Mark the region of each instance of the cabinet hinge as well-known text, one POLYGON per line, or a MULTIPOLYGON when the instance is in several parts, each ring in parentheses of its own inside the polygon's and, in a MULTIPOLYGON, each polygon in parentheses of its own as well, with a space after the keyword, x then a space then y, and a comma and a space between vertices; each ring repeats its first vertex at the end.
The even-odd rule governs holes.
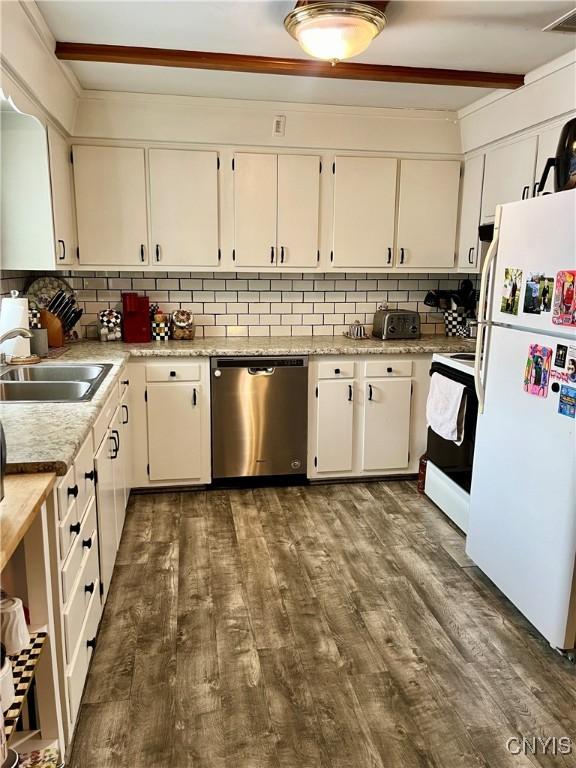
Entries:
POLYGON ((221 158, 217 157, 217 170, 221 169, 220 168, 220 159, 221 158))
POLYGON ((221 250, 219 247, 218 252, 218 262, 222 261, 221 260, 221 250))
POLYGON ((336 166, 335 162, 333 162, 332 167, 332 173, 335 174, 335 170, 336 166))
POLYGON ((317 263, 321 262, 320 261, 320 250, 318 250, 317 253, 317 263))
POLYGON ((333 262, 334 258, 333 250, 332 252, 331 250, 330 257, 330 261, 333 262))
POLYGON ((73 166, 74 163, 73 150, 70 150, 70 162, 73 166))
POLYGON ((102 597, 104 593, 104 586, 101 580, 99 586, 100 596, 102 597))
POLYGON ((150 466, 151 465, 147 464, 147 474, 149 478, 150 475, 150 466))
POLYGON ((147 389, 146 389, 144 393, 144 396, 145 402, 148 402, 147 389))
POLYGON ((314 466, 317 467, 318 461, 317 462, 317 458, 315 455, 314 460, 314 466))
POLYGON ((318 386, 316 386, 315 390, 315 394, 316 398, 318 398, 319 390, 318 391, 318 386))
POLYGON ((235 253, 235 249, 233 249, 232 252, 232 260, 235 261, 236 259, 235 253))
POLYGON ((235 161, 233 157, 232 162, 232 169, 234 172, 235 168, 235 161))

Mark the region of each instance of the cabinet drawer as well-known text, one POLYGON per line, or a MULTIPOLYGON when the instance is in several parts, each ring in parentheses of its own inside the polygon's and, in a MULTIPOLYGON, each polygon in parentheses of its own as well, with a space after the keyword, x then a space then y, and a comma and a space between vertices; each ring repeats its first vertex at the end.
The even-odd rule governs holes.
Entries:
POLYGON ((84 519, 82 522, 81 529, 79 534, 73 543, 67 558, 62 568, 62 592, 63 602, 67 602, 77 575, 84 561, 88 559, 91 549, 97 548, 96 534, 96 509, 95 498, 90 503, 84 519))
POLYGON ((93 459, 94 451, 93 438, 91 432, 80 450, 74 462, 75 470, 75 480, 79 490, 77 499, 78 513, 79 517, 82 517, 90 498, 94 493, 95 486, 94 481, 94 463, 93 459))
POLYGON ((376 377, 380 378, 393 377, 408 377, 412 375, 412 361, 402 361, 390 359, 382 359, 384 360, 370 361, 366 363, 366 377, 376 377))
MULTIPOLYGON (((99 580, 98 549, 95 542, 89 552, 88 557, 81 568, 79 577, 73 590, 64 613, 64 627, 67 663, 71 661, 77 644, 88 608, 97 589, 99 580)), ((98 588, 98 600, 100 598, 98 588)))
POLYGON ((60 558, 62 562, 64 562, 72 544, 79 533, 81 515, 78 514, 79 506, 75 500, 69 508, 67 515, 58 526, 59 534, 60 558))
POLYGON ((355 374, 355 362, 348 360, 336 360, 332 361, 326 361, 318 363, 318 379, 330 379, 353 378, 355 374))
POLYGON ((200 363, 179 363, 169 364, 163 363, 161 364, 148 364, 146 367, 146 376, 147 382, 189 381, 198 381, 200 378, 200 363))
POLYGON ((66 676, 70 711, 70 718, 73 724, 76 719, 92 654, 101 613, 101 605, 99 591, 99 583, 97 583, 94 592, 91 597, 85 620, 81 632, 77 650, 68 672, 66 676))
POLYGON ((75 469, 73 465, 59 483, 57 487, 58 507, 58 514, 60 521, 67 517, 70 508, 79 494, 79 490, 75 480, 75 469))
POLYGON ((95 421, 93 428, 93 444, 95 449, 97 449, 102 441, 119 402, 118 388, 114 387, 111 394, 105 404, 102 410, 95 421))

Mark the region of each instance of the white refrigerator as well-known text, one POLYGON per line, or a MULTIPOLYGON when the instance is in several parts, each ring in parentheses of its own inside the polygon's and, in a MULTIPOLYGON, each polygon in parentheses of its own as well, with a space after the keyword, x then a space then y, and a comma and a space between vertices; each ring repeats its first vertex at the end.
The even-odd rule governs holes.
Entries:
POLYGON ((503 206, 497 212, 494 240, 487 255, 482 274, 475 376, 479 407, 473 471, 467 554, 556 649, 574 649, 576 638, 576 285, 576 189, 503 206))

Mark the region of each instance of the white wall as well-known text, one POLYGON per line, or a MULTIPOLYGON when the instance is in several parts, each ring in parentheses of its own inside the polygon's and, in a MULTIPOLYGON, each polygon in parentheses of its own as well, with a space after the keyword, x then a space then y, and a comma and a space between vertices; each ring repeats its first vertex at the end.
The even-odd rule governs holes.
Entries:
POLYGON ((467 153, 558 118, 568 119, 576 114, 576 51, 528 74, 524 86, 516 90, 503 93, 497 92, 459 111, 458 115, 463 152, 467 153))

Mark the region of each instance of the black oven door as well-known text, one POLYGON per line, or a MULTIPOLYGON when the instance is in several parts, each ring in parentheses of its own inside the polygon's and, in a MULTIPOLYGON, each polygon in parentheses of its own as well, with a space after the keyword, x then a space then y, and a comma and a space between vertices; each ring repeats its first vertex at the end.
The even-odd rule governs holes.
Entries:
POLYGON ((428 427, 427 452, 428 460, 469 494, 471 485, 475 438, 478 413, 478 402, 474 386, 474 380, 472 374, 466 374, 443 364, 434 362, 431 367, 430 374, 437 373, 465 385, 465 395, 467 399, 463 441, 461 445, 444 439, 428 427))

